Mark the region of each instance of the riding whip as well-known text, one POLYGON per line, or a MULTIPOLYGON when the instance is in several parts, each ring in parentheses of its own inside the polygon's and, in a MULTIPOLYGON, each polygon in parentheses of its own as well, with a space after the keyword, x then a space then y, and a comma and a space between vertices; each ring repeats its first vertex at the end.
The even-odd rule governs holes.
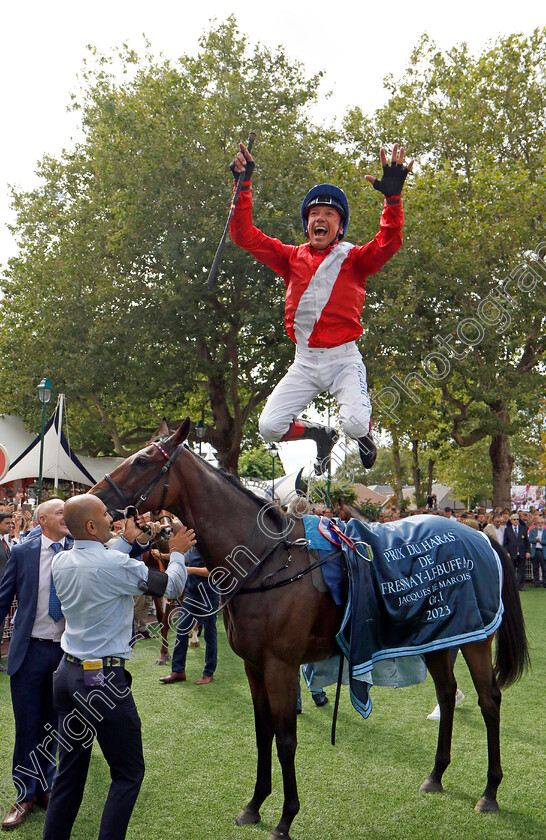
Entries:
MULTIPOLYGON (((207 279, 207 285, 211 287, 215 279, 217 271, 221 258, 230 223, 238 200, 245 174, 245 169, 239 175, 233 196, 226 224, 220 241, 207 279)), ((256 135, 254 132, 250 132, 247 147, 248 152, 251 151, 256 135)))

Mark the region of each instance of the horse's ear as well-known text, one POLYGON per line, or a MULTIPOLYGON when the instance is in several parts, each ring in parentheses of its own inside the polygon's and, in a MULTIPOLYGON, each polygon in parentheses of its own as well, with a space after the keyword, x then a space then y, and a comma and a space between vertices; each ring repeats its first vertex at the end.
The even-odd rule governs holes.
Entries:
POLYGON ((178 445, 184 442, 188 436, 190 429, 191 425, 191 421, 188 415, 175 433, 172 440, 172 444, 178 445))
POLYGON ((159 437, 165 437, 169 435, 171 433, 166 418, 163 418, 159 427, 158 432, 159 437))

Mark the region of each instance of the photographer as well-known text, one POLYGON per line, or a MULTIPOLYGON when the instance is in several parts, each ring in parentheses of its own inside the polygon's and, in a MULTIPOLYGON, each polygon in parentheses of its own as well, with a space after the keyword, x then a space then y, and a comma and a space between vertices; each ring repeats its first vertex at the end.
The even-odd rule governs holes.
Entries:
POLYGON ((140 720, 131 691, 131 677, 124 664, 131 655, 130 643, 133 611, 133 596, 142 592, 172 598, 182 595, 187 577, 183 556, 195 542, 193 530, 182 529, 171 541, 171 561, 166 573, 150 570, 140 561, 128 557, 133 541, 141 536, 141 527, 132 520, 127 520, 121 548, 104 548, 111 536, 111 518, 99 497, 87 494, 69 499, 65 506, 65 521, 75 540, 73 550, 59 552, 53 564, 53 578, 66 620, 66 628, 62 638, 63 657, 54 677, 55 706, 59 712, 58 730, 63 736, 59 749, 59 766, 54 779, 43 835, 44 840, 68 840, 82 799, 90 761, 92 744, 95 736, 110 768, 111 785, 102 816, 100 835, 115 840, 124 839, 144 774, 140 720), (72 732, 71 722, 76 710, 87 725, 89 736, 84 739, 72 732), (104 701, 97 700, 97 691, 104 701))

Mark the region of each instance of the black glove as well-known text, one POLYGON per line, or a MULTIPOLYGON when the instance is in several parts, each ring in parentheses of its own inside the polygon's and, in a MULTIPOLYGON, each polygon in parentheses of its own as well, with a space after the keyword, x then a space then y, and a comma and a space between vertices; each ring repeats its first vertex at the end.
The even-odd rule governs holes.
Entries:
MULTIPOLYGON (((244 171, 243 183, 251 180, 254 168, 255 162, 253 161, 246 161, 246 167, 244 171)), ((235 169, 235 158, 230 165, 230 169, 234 178, 235 182, 237 182, 241 173, 237 172, 235 169)))
POLYGON ((380 181, 377 178, 373 184, 373 188, 381 192, 384 196, 389 197, 394 195, 398 195, 402 192, 403 186, 409 170, 401 164, 394 161, 383 166, 383 175, 380 181))

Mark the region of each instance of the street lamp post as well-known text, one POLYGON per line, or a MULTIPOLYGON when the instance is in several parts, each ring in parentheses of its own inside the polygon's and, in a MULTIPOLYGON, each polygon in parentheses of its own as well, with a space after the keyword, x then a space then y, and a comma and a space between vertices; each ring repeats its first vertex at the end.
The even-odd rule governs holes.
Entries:
POLYGON ((275 497, 275 459, 279 457, 279 452, 277 448, 273 442, 269 448, 269 453, 272 460, 272 491, 271 489, 272 500, 274 503, 275 497))
POLYGON ((40 447, 39 475, 38 486, 38 504, 41 503, 43 468, 44 433, 45 431, 45 417, 46 407, 52 398, 53 386, 47 377, 45 377, 38 386, 37 390, 38 398, 42 406, 41 434, 40 447))

